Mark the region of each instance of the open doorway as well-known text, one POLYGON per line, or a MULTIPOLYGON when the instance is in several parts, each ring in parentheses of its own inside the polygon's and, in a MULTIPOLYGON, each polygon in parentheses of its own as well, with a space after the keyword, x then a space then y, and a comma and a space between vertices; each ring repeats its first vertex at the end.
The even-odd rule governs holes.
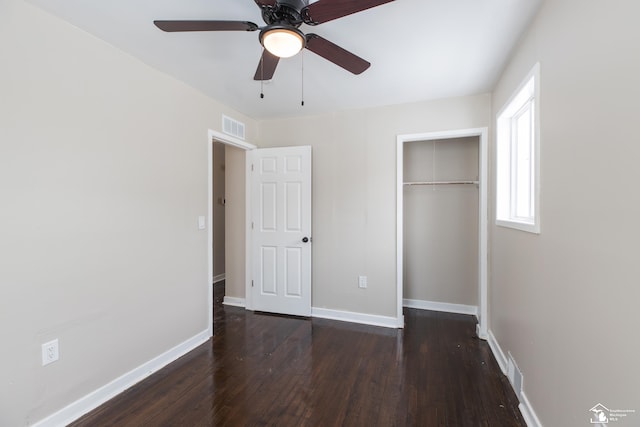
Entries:
MULTIPOLYGON (((212 190, 213 194, 211 230, 213 238, 212 256, 213 272, 212 283, 215 303, 221 303, 225 294, 225 257, 226 253, 225 240, 225 150, 225 145, 217 141, 212 141, 212 190)), ((216 320, 215 311, 214 313, 214 324, 216 320)))
POLYGON ((211 227, 213 235, 213 258, 211 261, 213 264, 213 285, 224 281, 225 277, 225 211, 224 207, 225 203, 225 145, 217 141, 213 141, 213 156, 211 160, 213 163, 213 181, 211 184, 213 187, 213 218, 211 223, 211 227))
POLYGON ((208 269, 207 281, 209 314, 208 321, 210 337, 214 332, 214 287, 224 281, 225 294, 220 296, 226 305, 244 305, 244 291, 246 284, 247 259, 245 255, 247 229, 246 198, 246 151, 256 149, 253 145, 234 137, 210 130, 208 136, 208 222, 209 226, 207 259, 208 269), (237 292, 233 293, 234 288, 237 292))

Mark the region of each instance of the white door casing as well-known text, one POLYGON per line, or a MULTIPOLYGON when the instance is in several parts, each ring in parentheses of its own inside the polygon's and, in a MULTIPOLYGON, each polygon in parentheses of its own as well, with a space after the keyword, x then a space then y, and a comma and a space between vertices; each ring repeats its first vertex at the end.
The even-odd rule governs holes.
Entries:
POLYGON ((251 248, 252 270, 251 305, 252 310, 302 316, 311 316, 311 146, 259 149, 251 151, 251 248))
POLYGON ((488 174, 488 128, 473 128, 449 131, 402 135, 397 135, 396 166, 397 174, 396 185, 396 241, 397 309, 398 327, 403 327, 404 322, 403 315, 403 267, 404 263, 403 256, 403 180, 403 160, 404 144, 416 141, 436 140, 474 136, 479 137, 479 203, 478 207, 479 213, 479 259, 478 288, 479 294, 477 334, 479 338, 487 340, 488 336, 488 194, 487 190, 488 174))

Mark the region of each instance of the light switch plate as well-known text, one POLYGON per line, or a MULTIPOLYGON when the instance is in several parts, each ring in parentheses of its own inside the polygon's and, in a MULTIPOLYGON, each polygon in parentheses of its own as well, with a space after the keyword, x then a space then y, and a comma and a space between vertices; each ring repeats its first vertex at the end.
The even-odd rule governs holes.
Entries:
POLYGON ((202 230, 206 228, 205 216, 199 216, 198 219, 198 229, 202 230))

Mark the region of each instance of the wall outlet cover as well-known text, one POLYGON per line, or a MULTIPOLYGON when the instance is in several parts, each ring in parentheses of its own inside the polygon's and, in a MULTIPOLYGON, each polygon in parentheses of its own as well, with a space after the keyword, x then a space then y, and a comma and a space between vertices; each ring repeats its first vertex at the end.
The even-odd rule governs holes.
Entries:
POLYGON ((45 366, 49 364, 58 360, 59 358, 59 346, 58 339, 56 339, 43 344, 42 345, 42 366, 45 366))
POLYGON ((367 288, 367 276, 359 276, 358 279, 358 284, 359 288, 367 288))

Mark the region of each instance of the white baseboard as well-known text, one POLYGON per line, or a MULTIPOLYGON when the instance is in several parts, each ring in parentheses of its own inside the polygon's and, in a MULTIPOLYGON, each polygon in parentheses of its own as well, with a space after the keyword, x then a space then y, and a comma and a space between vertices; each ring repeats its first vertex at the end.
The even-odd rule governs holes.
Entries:
MULTIPOLYGON (((523 390, 518 391, 514 390, 520 402, 519 409, 528 427, 542 427, 542 424, 538 418, 523 390)), ((504 376, 508 374, 508 362, 504 353, 491 330, 488 330, 488 337, 487 341, 498 364, 504 376)))
POLYGON ((486 341, 488 340, 488 335, 487 333, 483 333, 479 323, 476 326, 476 334, 478 337, 479 338, 486 341))
POLYGON ((419 309, 453 313, 460 314, 473 315, 477 317, 479 307, 475 306, 438 302, 412 299, 403 299, 403 306, 405 307, 419 309))
POLYGON ((226 305, 240 307, 244 308, 246 307, 246 303, 244 298, 231 297, 225 296, 223 300, 223 304, 226 305))
POLYGON ((519 409, 528 427, 542 427, 542 425, 525 394, 523 390, 519 397, 520 402, 519 409))
POLYGON ((492 331, 490 329, 488 332, 488 337, 487 341, 498 364, 503 374, 507 376, 507 359, 505 355, 497 341, 492 331))
POLYGON ((217 275, 213 277, 212 282, 214 284, 222 281, 226 279, 226 274, 224 273, 217 275))
MULTIPOLYGON (((336 310, 312 307, 311 317, 351 322, 355 323, 394 328, 403 327, 403 322, 399 324, 397 318, 383 316, 336 310)), ((243 298, 229 297, 225 296, 223 300, 223 304, 226 305, 246 308, 245 299, 243 298)))
POLYGON ((380 316, 346 311, 342 311, 329 309, 312 307, 312 317, 343 321, 392 328, 404 327, 400 323, 402 319, 400 321, 394 317, 380 316))
POLYGON ((38 427, 57 427, 67 425, 114 397, 195 348, 209 340, 209 330, 205 330, 139 366, 72 403, 58 411, 32 425, 38 427))

